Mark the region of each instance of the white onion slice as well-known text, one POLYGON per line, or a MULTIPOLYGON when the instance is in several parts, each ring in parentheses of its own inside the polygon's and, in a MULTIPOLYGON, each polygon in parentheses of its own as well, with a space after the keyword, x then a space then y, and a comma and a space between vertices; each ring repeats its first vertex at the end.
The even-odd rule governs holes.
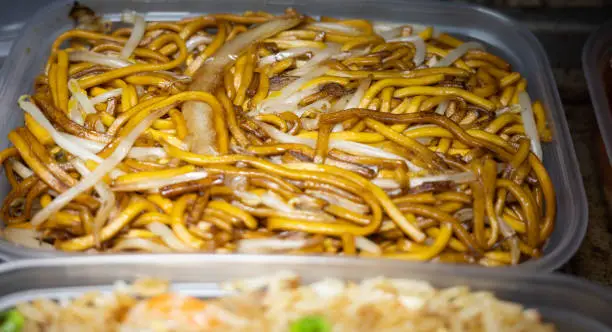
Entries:
POLYGON ((469 50, 474 49, 484 49, 484 46, 482 44, 475 42, 466 42, 449 52, 446 56, 436 63, 433 67, 447 67, 451 65, 456 61, 466 54, 469 50))
POLYGON ((157 222, 152 222, 146 226, 151 232, 159 236, 164 243, 173 250, 182 252, 193 251, 193 249, 185 244, 179 239, 175 235, 169 227, 161 223, 157 222))
POLYGON ((116 252, 126 250, 140 250, 148 252, 157 253, 167 253, 172 252, 168 247, 152 241, 148 239, 138 238, 127 238, 119 241, 110 251, 116 252))
POLYGON ((144 160, 148 159, 155 158, 159 159, 168 157, 166 150, 160 147, 152 147, 148 148, 144 147, 133 147, 128 154, 128 157, 140 160, 144 160))
POLYGON ((113 68, 121 68, 126 67, 131 65, 132 63, 123 59, 90 51, 75 51, 69 53, 69 60, 75 62, 89 62, 95 64, 102 65, 113 68))
POLYGON ((43 114, 37 106, 31 101, 29 96, 24 95, 20 97, 18 102, 20 107, 34 118, 51 136, 57 145, 73 155, 85 160, 92 160, 99 163, 103 161, 103 159, 77 144, 71 141, 65 137, 58 131, 55 128, 43 114))
POLYGON ((510 227, 503 219, 496 215, 498 221, 500 230, 503 236, 508 239, 511 247, 511 261, 513 265, 519 264, 521 253, 518 238, 515 236, 516 234, 515 230, 510 227))
POLYGON ((442 115, 445 115, 446 109, 448 108, 449 102, 448 100, 443 100, 438 106, 435 111, 435 113, 442 115))
POLYGON ((113 89, 106 92, 90 99, 91 104, 95 105, 100 103, 105 102, 109 99, 119 96, 122 94, 123 90, 122 88, 116 88, 118 89, 113 89))
POLYGON ((454 213, 453 216, 459 220, 461 222, 465 222, 473 219, 473 209, 471 208, 466 208, 459 210, 454 213))
POLYGON ((91 152, 96 153, 100 152, 105 146, 105 144, 90 140, 66 133, 60 133, 60 135, 64 137, 66 139, 72 141, 77 144, 81 146, 91 152))
POLYGON ((531 142, 531 150, 542 162, 543 158, 543 154, 539 135, 536 126, 534 114, 532 108, 531 100, 527 92, 523 92, 519 93, 519 104, 521 108, 521 116, 523 121, 523 125, 525 130, 525 134, 530 138, 531 142))
POLYGON ((259 65, 265 65, 274 63, 285 59, 294 58, 305 54, 311 52, 314 54, 320 50, 312 47, 298 47, 283 51, 264 57, 259 60, 259 65))
POLYGON ((72 79, 68 81, 68 89, 78 102, 83 110, 87 114, 96 114, 97 112, 94 106, 86 95, 82 91, 76 79, 72 79))
MULTIPOLYGON (((99 235, 100 231, 110 215, 115 206, 116 200, 114 193, 110 189, 108 185, 103 181, 100 181, 93 186, 100 197, 101 205, 94 218, 93 231, 93 235, 96 246, 100 246, 99 235)), ((80 159, 74 159, 72 163, 83 178, 91 173, 91 172, 80 159)))
POLYGON ((396 180, 385 178, 376 178, 371 180, 371 182, 379 187, 384 190, 392 190, 399 189, 401 188, 400 184, 396 180))
POLYGON ((8 161, 11 166, 12 167, 14 172, 18 174, 21 178, 25 179, 35 174, 32 170, 31 170, 25 165, 19 161, 11 157, 8 161))
POLYGON ((281 88, 279 96, 271 100, 285 98, 297 92, 303 85, 309 81, 326 73, 330 69, 326 66, 321 66, 309 72, 303 76, 289 84, 282 89, 281 88))
POLYGON ((356 91, 345 107, 345 109, 349 109, 359 107, 361 100, 362 99, 371 83, 371 78, 366 78, 368 79, 364 79, 360 80, 360 82, 356 91))
MULTIPOLYGON (((314 54, 314 56, 300 67, 286 73, 291 76, 301 76, 309 74, 313 70, 319 66, 319 64, 335 55, 339 53, 341 48, 339 44, 327 44, 327 48, 324 49, 314 54)), ((329 68, 325 66, 321 67, 327 69, 317 76, 323 75, 329 68)))
POLYGON ((325 112, 331 108, 331 103, 325 98, 317 101, 309 105, 303 107, 293 112, 295 114, 299 117, 301 117, 306 111, 315 109, 316 110, 324 111, 325 112))
POLYGON ((317 21, 319 22, 308 23, 310 24, 305 25, 305 28, 310 28, 314 30, 326 32, 340 32, 340 33, 352 36, 358 36, 363 34, 363 32, 355 27, 338 23, 330 22, 323 22, 317 21))
POLYGON ((32 248, 52 250, 56 249, 51 245, 43 242, 38 239, 39 234, 36 230, 32 229, 14 228, 7 228, 2 231, 4 238, 9 241, 25 247, 32 248))
POLYGON ((253 253, 271 251, 279 251, 294 250, 299 249, 305 247, 308 243, 307 239, 294 240, 272 239, 242 239, 237 242, 237 251, 243 253, 253 253))
POLYGON ((413 35, 415 36, 410 36, 394 38, 389 40, 389 42, 411 42, 415 47, 415 53, 413 61, 416 66, 420 66, 424 62, 426 55, 426 45, 424 40, 418 35, 413 35))
POLYGON ((165 186, 191 181, 201 180, 207 177, 208 173, 204 171, 196 171, 178 175, 168 178, 164 178, 158 179, 154 178, 150 178, 144 181, 117 185, 112 187, 112 190, 116 192, 141 191, 158 189, 165 186))
POLYGON ((456 183, 466 183, 471 182, 476 180, 476 177, 474 173, 470 171, 466 171, 468 172, 463 172, 459 173, 438 175, 419 177, 410 178, 410 187, 416 187, 428 182, 435 182, 450 181, 456 183))
POLYGON ((69 110, 68 117, 74 122, 80 125, 84 125, 84 120, 83 113, 79 107, 79 105, 74 96, 71 96, 68 104, 69 108, 69 110))
MULTIPOLYGON (((61 209, 76 197, 90 188, 100 181, 104 176, 118 165, 126 156, 136 140, 155 120, 168 112, 169 108, 164 108, 153 112, 141 121, 118 145, 114 152, 109 157, 99 164, 97 168, 88 175, 81 179, 79 183, 69 189, 58 196, 48 205, 33 216, 31 223, 34 227, 40 225, 52 215, 61 209)), ((59 135, 56 136, 63 138, 59 135)))
POLYGON ((363 204, 356 203, 350 200, 337 195, 331 194, 326 192, 315 190, 306 190, 305 193, 312 197, 318 198, 328 202, 329 204, 337 205, 350 211, 361 215, 367 214, 370 210, 368 206, 363 204))
POLYGON ((124 46, 120 54, 120 57, 125 59, 129 58, 136 48, 137 48, 145 33, 146 27, 146 23, 145 18, 141 15, 133 11, 124 11, 121 16, 121 21, 134 24, 130 36, 128 40, 124 46))
POLYGON ((292 212, 295 210, 285 202, 284 203, 283 199, 276 194, 267 190, 265 193, 260 196, 261 202, 265 205, 278 211, 288 212, 292 212))
POLYGON ((194 50, 194 49, 200 45, 213 43, 212 42, 213 40, 213 36, 203 35, 197 35, 199 36, 194 36, 190 38, 186 41, 186 47, 189 53, 190 52, 194 50))
MULTIPOLYGON (((364 144, 342 140, 330 139, 329 147, 344 151, 348 153, 364 156, 368 156, 378 158, 399 160, 403 160, 411 171, 420 171, 422 169, 401 156, 364 144)), ((273 139, 282 143, 292 143, 303 144, 315 148, 316 144, 316 140, 312 139, 299 137, 287 134, 271 126, 264 123, 260 123, 260 127, 273 139)))
POLYGON ((382 250, 377 244, 363 236, 359 236, 355 237, 355 246, 359 249, 366 252, 376 254, 381 254, 382 250))
MULTIPOLYGON (((383 30, 381 29, 377 31, 377 34, 384 38, 386 40, 384 41, 389 41, 400 36, 404 27, 402 26, 397 26, 397 27, 385 29, 383 30)), ((375 25, 375 31, 377 30, 375 25)))

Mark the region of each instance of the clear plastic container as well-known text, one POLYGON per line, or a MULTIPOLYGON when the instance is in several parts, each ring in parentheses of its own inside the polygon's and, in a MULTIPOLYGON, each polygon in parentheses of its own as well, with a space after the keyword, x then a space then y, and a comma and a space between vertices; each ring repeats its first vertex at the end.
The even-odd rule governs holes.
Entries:
MULTIPOLYGON (((148 1, 127 0, 95 0, 82 2, 110 19, 118 20, 120 12, 127 8, 146 14, 148 20, 172 20, 208 12, 241 12, 247 10, 262 10, 279 13, 290 6, 305 14, 364 18, 377 21, 415 23, 434 25, 437 29, 469 39, 482 41, 494 53, 509 61, 529 82, 528 90, 532 98, 541 100, 545 108, 553 134, 553 143, 544 145, 544 163, 550 174, 557 193, 557 217, 555 230, 545 248, 543 257, 523 264, 521 268, 545 270, 554 270, 568 261, 578 248, 585 234, 587 223, 587 205, 579 169, 564 113, 547 58, 540 44, 531 32, 511 19, 498 13, 481 7, 459 3, 426 1, 360 0, 339 0, 335 1, 303 0, 299 1, 283 0, 254 1, 242 0, 213 1, 209 0, 148 1)), ((0 114, 4 120, 0 126, 0 134, 5 135, 13 128, 22 124, 22 112, 17 108, 16 101, 20 94, 31 92, 33 79, 42 69, 48 55, 50 46, 55 37, 73 26, 67 15, 72 5, 72 1, 62 1, 42 9, 30 21, 15 44, 0 76, 0 114)), ((7 259, 61 255, 61 253, 43 253, 18 247, 0 240, 0 253, 7 259)), ((0 176, 0 198, 9 191, 7 180, 0 176)), ((8 140, 2 140, 0 148, 8 146, 8 140)))
POLYGON ((536 308, 541 312, 545 321, 556 324, 559 331, 586 332, 612 331, 612 290, 571 277, 555 274, 539 274, 518 270, 479 269, 431 264, 398 263, 368 259, 324 260, 313 257, 222 255, 191 255, 179 254, 138 256, 133 255, 67 258, 16 261, 0 265, 0 310, 11 308, 17 303, 41 297, 59 298, 72 296, 93 289, 109 291, 116 280, 130 281, 145 276, 161 278, 172 281, 175 290, 202 297, 212 297, 225 294, 218 287, 218 283, 230 280, 256 277, 284 270, 296 271, 307 283, 330 277, 348 280, 357 280, 379 276, 425 280, 437 287, 448 287, 465 284, 474 290, 492 291, 500 298, 517 302, 529 308, 536 308))
POLYGON ((612 72, 607 87, 604 78, 604 72, 608 71, 612 71, 612 21, 609 21, 591 34, 583 49, 582 60, 583 68, 600 130, 600 133, 605 145, 609 161, 612 165, 612 72), (611 92, 607 94, 606 89, 611 92))

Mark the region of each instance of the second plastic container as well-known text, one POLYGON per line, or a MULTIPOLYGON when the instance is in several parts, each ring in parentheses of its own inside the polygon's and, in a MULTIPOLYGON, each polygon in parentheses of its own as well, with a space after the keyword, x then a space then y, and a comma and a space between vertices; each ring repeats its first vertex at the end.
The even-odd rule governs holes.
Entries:
POLYGON ((200 297, 215 297, 225 294, 219 287, 219 283, 231 280, 259 277, 290 269, 300 275, 306 284, 328 277, 349 280, 358 280, 382 276, 393 278, 417 279, 429 282, 437 287, 468 286, 474 290, 492 291, 499 298, 520 303, 526 307, 538 309, 545 321, 555 324, 560 332, 612 332, 612 297, 611 290, 587 282, 561 275, 539 274, 523 271, 504 271, 492 269, 478 269, 431 264, 427 265, 410 263, 399 264, 391 261, 379 261, 368 259, 350 259, 346 261, 317 259, 313 257, 218 255, 213 256, 175 255, 151 255, 147 257, 138 256, 65 258, 46 260, 12 262, 0 266, 0 311, 11 308, 18 303, 44 297, 57 299, 73 296, 92 290, 110 291, 117 280, 132 281, 139 277, 147 276, 161 278, 172 281, 174 290, 200 297))

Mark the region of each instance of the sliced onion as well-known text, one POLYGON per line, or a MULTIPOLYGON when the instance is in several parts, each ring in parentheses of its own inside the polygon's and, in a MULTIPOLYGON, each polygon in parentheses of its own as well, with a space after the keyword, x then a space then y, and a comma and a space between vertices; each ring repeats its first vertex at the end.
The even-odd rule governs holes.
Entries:
POLYGON ((78 103, 74 96, 72 96, 69 100, 68 106, 69 108, 69 113, 68 115, 70 119, 71 120, 76 123, 80 125, 84 125, 84 119, 83 114, 80 108, 79 107, 78 103))
POLYGON ((19 161, 11 157, 8 161, 11 166, 12 167, 14 172, 18 174, 22 179, 25 179, 35 174, 32 170, 19 161))
POLYGON ((430 176, 418 177, 410 178, 410 187, 416 187, 429 182, 437 182, 450 181, 456 183, 466 183, 471 182, 476 180, 476 177, 474 173, 470 171, 465 172, 430 176))
POLYGON ((331 105, 329 101, 325 98, 317 101, 311 104, 306 106, 299 109, 294 112, 293 113, 300 117, 307 111, 315 109, 315 110, 326 111, 330 109, 331 105))
POLYGON ((237 251, 243 253, 253 253, 275 251, 280 251, 295 250, 300 249, 308 245, 308 240, 304 239, 291 240, 275 239, 242 239, 237 242, 237 251))
POLYGON ((120 96, 122 94, 123 90, 122 88, 118 88, 116 89, 110 90, 104 93, 90 99, 91 104, 95 105, 100 103, 105 102, 109 99, 120 96))
POLYGON ((96 153, 100 152, 105 146, 105 144, 103 143, 98 142, 86 139, 73 135, 65 133, 60 133, 60 135, 64 137, 66 139, 72 141, 80 146, 81 146, 91 152, 96 153))
POLYGON ((360 82, 356 91, 353 95, 352 97, 347 104, 345 109, 357 108, 371 83, 372 80, 369 78, 365 79, 360 80, 360 82))
POLYGON ((471 208, 465 208, 455 212, 453 215, 456 218, 461 222, 465 222, 473 219, 473 209, 471 208))
POLYGON ((439 59, 438 58, 436 55, 432 55, 429 60, 425 63, 425 66, 430 67, 435 67, 438 62, 439 59))
POLYGON ((68 81, 68 88, 72 95, 79 103, 81 107, 86 114, 96 114, 97 112, 93 104, 86 95, 82 92, 77 80, 73 79, 68 81))
POLYGON ((383 178, 376 178, 371 180, 371 182, 379 187, 384 190, 391 190, 400 189, 401 187, 400 183, 395 180, 391 179, 383 178))
POLYGON ((232 189, 233 193, 237 197, 245 204, 252 206, 256 206, 262 203, 261 197, 258 195, 247 191, 248 181, 245 176, 230 176, 225 177, 225 185, 232 189))
MULTIPOLYGON (((238 35, 233 39, 225 44, 216 52, 215 56, 204 63, 193 76, 193 82, 188 89, 213 93, 223 81, 223 71, 237 59, 241 53, 247 50, 249 46, 298 25, 302 20, 301 18, 286 18, 269 21, 238 35)), ((216 153, 215 144, 215 135, 212 117, 212 109, 208 104, 201 102, 185 102, 182 108, 188 129, 191 151, 197 153, 207 153, 212 154, 216 153)))
POLYGON ((261 195, 261 202, 265 205, 269 207, 278 211, 288 212, 292 212, 295 210, 290 206, 278 195, 272 192, 268 191, 261 195))
POLYGON ((121 240, 110 250, 116 252, 126 250, 140 250, 153 253, 164 253, 173 252, 168 247, 152 241, 148 239, 138 238, 130 238, 121 240))
MULTIPOLYGON (((389 41, 400 36, 404 27, 402 26, 397 26, 397 27, 385 29, 383 30, 378 30, 377 33, 379 35, 385 39, 385 41, 389 41)), ((375 29, 376 31, 376 26, 375 29)))
POLYGON ((333 205, 337 205, 350 211, 361 215, 367 214, 370 210, 368 206, 363 204, 356 203, 350 200, 337 195, 317 190, 307 190, 304 192, 312 197, 321 199, 333 205))
POLYGON ((194 49, 200 45, 213 43, 212 42, 213 40, 213 36, 203 35, 197 35, 199 36, 194 36, 190 38, 186 41, 186 47, 189 52, 193 51, 194 49))
POLYGON ((451 65, 456 61, 465 55, 469 50, 474 49, 484 49, 484 46, 482 44, 475 42, 467 42, 462 44, 458 47, 449 52, 448 54, 434 65, 434 67, 447 67, 451 65))
POLYGON ((359 249, 366 252, 376 254, 381 254, 382 250, 377 244, 363 236, 359 236, 355 237, 355 246, 359 249))
MULTIPOLYGON (((93 186, 100 197, 101 205, 94 218, 93 233, 94 241, 97 247, 101 246, 100 245, 99 233, 115 207, 116 199, 114 194, 109 187, 104 181, 100 181, 93 186)), ((84 177, 88 176, 91 172, 82 161, 76 159, 72 161, 72 163, 77 171, 84 177)))
POLYGON ((160 237, 163 242, 169 247, 174 250, 182 252, 193 251, 193 249, 185 244, 179 239, 175 235, 169 227, 161 223, 157 222, 152 222, 146 226, 148 230, 160 237))
POLYGON ((54 250, 55 248, 51 245, 47 243, 43 242, 39 239, 40 234, 34 229, 14 228, 5 228, 3 231, 4 238, 11 242, 25 247, 41 249, 54 250))
POLYGON ((248 113, 249 116, 253 116, 259 114, 259 113, 270 114, 270 113, 275 114, 286 112, 291 112, 295 113, 298 109, 298 104, 302 99, 319 91, 319 87, 314 86, 291 94, 287 93, 287 95, 283 96, 284 92, 281 92, 281 96, 274 98, 265 100, 254 110, 248 113))
POLYGON ((534 154, 541 160, 543 160, 543 154, 539 135, 536 126, 534 114, 532 108, 531 100, 527 92, 523 92, 519 93, 519 104, 521 108, 521 115, 526 135, 530 138, 531 142, 531 149, 534 154))
MULTIPOLYGON (((375 147, 360 143, 342 140, 330 139, 329 147, 353 154, 378 158, 399 160, 403 160, 411 171, 419 171, 423 169, 413 164, 408 160, 402 157, 375 147)), ((260 127, 273 139, 282 143, 292 143, 303 144, 315 148, 317 140, 289 135, 271 126, 264 123, 260 123, 260 127)))
POLYGON ((153 158, 158 159, 169 157, 165 149, 158 147, 153 147, 149 148, 145 147, 133 147, 128 154, 128 157, 140 160, 145 160, 153 158))
POLYGON ((298 47, 279 52, 275 54, 264 57, 259 60, 259 65, 265 65, 274 63, 285 59, 294 58, 306 54, 310 52, 314 54, 318 52, 320 49, 309 47, 298 47))
POLYGON ((134 25, 131 32, 130 36, 128 40, 124 46, 120 54, 120 57, 125 59, 129 58, 135 49, 137 48, 145 33, 146 27, 146 23, 145 18, 141 15, 133 11, 124 11, 121 16, 121 20, 127 23, 131 23, 134 25))
POLYGON ((121 68, 126 67, 132 65, 132 63, 123 59, 113 56, 106 55, 90 51, 75 51, 69 53, 69 60, 75 62, 89 62, 93 64, 103 65, 108 67, 115 68, 121 68))
POLYGON ((56 144, 73 155, 85 160, 92 160, 99 163, 103 161, 103 159, 92 153, 88 150, 64 137, 50 122, 43 114, 37 106, 31 101, 30 96, 24 95, 20 97, 18 102, 20 107, 34 118, 51 136, 56 144))
POLYGON ((310 23, 304 26, 304 28, 310 28, 314 30, 326 32, 338 32, 346 35, 355 36, 363 35, 362 31, 352 26, 331 22, 322 22, 318 21, 316 22, 310 23))
POLYGON ((289 84, 279 91, 278 97, 266 99, 259 105, 258 109, 262 109, 263 112, 269 113, 269 111, 265 111, 266 108, 271 108, 277 105, 285 105, 293 103, 299 97, 298 101, 307 96, 317 91, 317 87, 313 87, 303 90, 298 93, 299 89, 306 83, 312 79, 325 74, 329 68, 325 66, 314 69, 298 79, 289 84))
POLYGON ((389 42, 411 42, 415 47, 415 53, 413 61, 416 66, 420 66, 424 62, 426 55, 426 45, 424 40, 418 35, 413 35, 415 36, 410 36, 394 38, 389 40, 389 42))
MULTIPOLYGON (((314 54, 314 56, 300 67, 286 73, 291 76, 302 76, 308 74, 312 70, 318 67, 323 62, 327 60, 340 52, 341 46, 337 44, 328 43, 326 48, 314 54)), ((326 70, 322 72, 319 76, 325 73, 329 68, 325 67, 326 70)))
MULTIPOLYGON (((97 183, 109 172, 117 166, 126 156, 136 140, 155 120, 168 112, 168 107, 154 111, 145 118, 129 133, 124 138, 118 145, 114 152, 106 159, 101 162, 95 170, 88 175, 82 178, 80 182, 58 196, 48 205, 33 216, 31 223, 34 227, 40 225, 52 215, 60 210, 69 203, 76 197, 82 193, 88 190, 97 183)), ((63 139, 61 135, 56 136, 63 139)), ((57 138, 55 142, 59 144, 57 138)))
POLYGON ((399 36, 401 32, 405 25, 401 23, 387 22, 373 22, 373 28, 374 32, 387 40, 388 39, 399 36))
POLYGON ((139 182, 135 182, 123 184, 119 184, 112 187, 112 190, 116 192, 141 191, 148 190, 154 190, 166 186, 186 182, 200 180, 206 178, 208 175, 208 173, 204 171, 196 171, 167 178, 150 178, 139 182))
POLYGON ((512 104, 514 105, 509 105, 507 106, 497 110, 496 112, 496 116, 499 116, 506 113, 521 113, 522 108, 521 108, 520 104, 512 104))
POLYGON ((519 264, 521 253, 518 239, 516 236, 516 232, 501 218, 498 215, 497 218, 499 225, 500 231, 505 238, 509 241, 511 248, 511 261, 513 265, 519 264))
POLYGON ((305 118, 301 119, 301 125, 304 130, 309 131, 313 131, 318 129, 319 127, 319 119, 315 118, 312 119, 308 118, 305 118))
MULTIPOLYGON (((187 83, 189 83, 193 80, 190 76, 178 73, 172 71, 160 70, 161 71, 156 71, 153 73, 157 73, 169 76, 176 82, 187 83)), ((139 85, 135 87, 143 87, 139 85)), ((144 89, 143 92, 144 94, 144 89)))
POLYGON ((353 94, 348 94, 339 98, 332 106, 331 111, 338 111, 346 109, 346 107, 353 96, 353 94))
POLYGON ((449 104, 449 100, 443 100, 438 106, 435 111, 435 113, 442 115, 445 115, 446 109, 447 109, 449 104))

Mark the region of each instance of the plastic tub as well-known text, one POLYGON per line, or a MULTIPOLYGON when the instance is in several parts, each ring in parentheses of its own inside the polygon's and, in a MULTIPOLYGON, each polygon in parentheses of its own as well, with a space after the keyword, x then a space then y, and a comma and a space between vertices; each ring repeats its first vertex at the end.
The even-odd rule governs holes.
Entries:
POLYGON ((438 264, 399 264, 389 261, 383 262, 369 259, 323 260, 314 257, 219 255, 179 255, 150 255, 146 256, 124 255, 120 257, 86 257, 15 261, 0 266, 0 310, 4 310, 18 303, 43 296, 56 298, 75 295, 91 289, 110 290, 116 280, 130 281, 143 276, 157 277, 173 281, 173 289, 197 296, 210 297, 222 295, 223 291, 218 288, 217 284, 228 280, 248 278, 266 275, 282 270, 291 270, 296 272, 308 283, 327 277, 354 280, 379 276, 425 280, 438 287, 447 287, 464 284, 475 290, 493 291, 498 297, 520 303, 529 308, 538 308, 546 321, 554 323, 560 331, 587 332, 612 331, 612 291, 575 278, 554 274, 534 274, 519 270, 509 271, 446 266, 438 264))
MULTIPOLYGON (((170 20, 207 12, 240 12, 246 10, 262 10, 279 13, 289 6, 295 7, 298 11, 313 15, 322 14, 340 17, 359 17, 373 20, 418 23, 436 26, 440 30, 482 42, 488 45, 492 52, 503 57, 529 81, 528 91, 533 98, 541 100, 548 113, 550 125, 553 132, 553 143, 544 146, 544 161, 557 191, 557 226, 540 259, 524 263, 521 267, 549 271, 560 267, 575 253, 585 234, 587 223, 587 204, 578 166, 563 110, 549 64, 543 49, 532 33, 514 21, 496 12, 476 6, 457 3, 422 1, 407 2, 403 1, 350 0, 326 1, 315 0, 291 1, 265 1, 231 0, 219 2, 210 0, 148 1, 127 0, 115 1, 94 0, 83 2, 109 19, 117 20, 122 10, 128 8, 147 14, 147 20, 170 20)), ((73 26, 67 15, 72 5, 72 1, 63 1, 44 8, 32 18, 15 44, 0 76, 0 111, 4 120, 0 127, 0 133, 6 135, 13 128, 22 124, 22 112, 16 106, 17 97, 32 90, 32 81, 44 66, 53 38, 73 26)), ((48 256, 56 256, 60 253, 43 253, 18 247, 0 240, 0 253, 7 259, 48 256)), ((0 178, 0 197, 6 195, 9 187, 6 179, 0 178)), ((0 143, 0 148, 6 147, 9 141, 5 140, 0 143)))
POLYGON ((612 61, 612 21, 609 21, 591 34, 583 49, 582 59, 582 63, 589 91, 599 126, 601 136, 604 142, 609 161, 612 165, 612 65, 610 61, 612 61), (604 79, 604 73, 609 73, 607 87, 604 79))

